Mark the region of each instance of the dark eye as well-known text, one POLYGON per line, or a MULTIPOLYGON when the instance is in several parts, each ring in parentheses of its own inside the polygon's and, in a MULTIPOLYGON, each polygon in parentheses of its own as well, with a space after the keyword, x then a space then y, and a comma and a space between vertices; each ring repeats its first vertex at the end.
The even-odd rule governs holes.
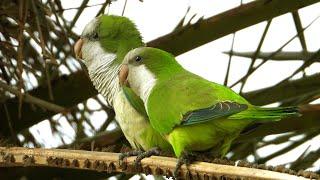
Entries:
POLYGON ((98 33, 94 33, 92 36, 93 39, 96 40, 99 38, 98 33))
POLYGON ((142 59, 142 57, 140 56, 136 56, 135 59, 136 62, 140 62, 142 59))

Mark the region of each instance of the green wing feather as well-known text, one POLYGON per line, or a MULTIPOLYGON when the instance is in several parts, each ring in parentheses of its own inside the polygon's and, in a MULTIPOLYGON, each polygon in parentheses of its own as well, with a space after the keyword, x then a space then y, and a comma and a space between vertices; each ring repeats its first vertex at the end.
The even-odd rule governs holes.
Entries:
POLYGON ((161 133, 168 133, 176 126, 192 124, 204 122, 209 120, 218 119, 222 117, 226 117, 245 110, 244 106, 251 106, 246 100, 234 92, 230 89, 218 84, 213 83, 187 71, 184 71, 172 77, 168 80, 157 83, 151 92, 147 104, 147 112, 152 126, 161 133), (239 108, 233 106, 229 110, 227 106, 221 110, 216 109, 210 110, 214 105, 224 102, 229 102, 240 105, 246 105, 239 108), (188 120, 185 119, 192 113, 188 120))
POLYGON ((219 102, 210 107, 193 111, 185 115, 181 123, 181 125, 190 125, 205 122, 210 121, 214 119, 217 119, 228 116, 238 113, 247 109, 249 107, 245 104, 240 104, 233 102, 226 101, 224 102, 219 102))
POLYGON ((147 102, 147 111, 152 127, 161 133, 167 133, 171 132, 173 128, 178 126, 195 124, 220 119, 222 118, 244 120, 246 124, 250 124, 255 121, 257 122, 274 121, 289 116, 297 115, 297 109, 293 107, 287 108, 261 108, 252 105, 242 97, 227 87, 211 82, 187 71, 185 71, 163 81, 157 82, 157 83, 151 92, 147 102), (216 109, 217 105, 222 105, 223 107, 219 109, 216 109))
POLYGON ((255 106, 247 110, 233 115, 227 118, 232 119, 248 119, 252 120, 259 121, 259 123, 267 122, 272 121, 276 121, 286 117, 299 116, 300 116, 299 112, 298 107, 273 107, 269 108, 257 107, 255 106))
POLYGON ((125 95, 125 96, 134 109, 142 115, 146 117, 148 117, 144 104, 141 98, 135 94, 133 90, 130 88, 126 86, 123 86, 122 89, 125 95))

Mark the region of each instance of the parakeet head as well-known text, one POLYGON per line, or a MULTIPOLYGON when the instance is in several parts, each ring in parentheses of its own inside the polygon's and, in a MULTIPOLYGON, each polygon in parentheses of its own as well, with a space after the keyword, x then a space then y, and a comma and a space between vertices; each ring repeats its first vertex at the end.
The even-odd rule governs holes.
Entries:
POLYGON ((119 76, 120 84, 126 84, 130 86, 142 99, 147 96, 149 92, 158 80, 162 80, 171 77, 182 70, 184 70, 175 59, 174 56, 167 52, 156 48, 146 47, 142 47, 131 50, 125 57, 122 65, 120 69, 119 76))
MULTIPOLYGON (((138 47, 143 46, 142 38, 134 23, 126 17, 110 15, 102 15, 95 18, 88 23, 85 27, 81 35, 81 37, 76 43, 74 49, 77 58, 82 59, 87 66, 93 64, 97 59, 97 57, 104 53, 113 54, 119 60, 119 64, 121 63, 123 58, 128 51, 134 48, 138 47)), ((99 60, 103 60, 100 57, 99 60)))
POLYGON ((132 21, 125 17, 110 15, 102 15, 95 18, 86 25, 79 40, 75 43, 74 50, 77 58, 81 59, 88 69, 89 75, 95 87, 107 100, 112 105, 114 95, 119 89, 118 71, 124 57, 129 50, 139 47, 144 46, 141 35, 132 21))

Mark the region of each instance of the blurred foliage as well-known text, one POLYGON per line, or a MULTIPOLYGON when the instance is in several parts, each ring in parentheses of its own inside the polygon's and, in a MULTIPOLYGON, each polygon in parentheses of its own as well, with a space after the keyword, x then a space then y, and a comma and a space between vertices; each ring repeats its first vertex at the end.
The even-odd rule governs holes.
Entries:
MULTIPOLYGON (((70 9, 64 9, 60 0, 50 0, 46 1, 34 0, 1 0, 0 5, 0 136, 2 144, 14 144, 20 146, 43 147, 46 140, 38 141, 42 138, 31 133, 29 128, 42 121, 48 123, 55 138, 60 139, 60 148, 68 148, 119 151, 127 144, 118 127, 112 131, 106 131, 110 124, 114 124, 114 112, 98 94, 93 87, 80 63, 74 59, 72 46, 79 36, 73 30, 76 23, 85 9, 91 6, 97 6, 101 9, 96 14, 102 14, 110 4, 111 0, 95 5, 88 5, 90 0, 83 0, 81 6, 76 8, 77 12, 71 21, 67 21, 63 14, 70 9), (94 113, 106 114, 106 118, 99 128, 95 127, 90 119, 94 113), (63 131, 65 127, 74 129, 74 137, 63 131), (95 108, 88 106, 88 102, 96 104, 95 108)), ((307 105, 320 97, 320 71, 308 77, 305 73, 305 69, 318 62, 319 64, 320 50, 313 52, 308 51, 303 32, 315 21, 303 28, 297 9, 319 1, 314 0, 298 1, 281 1, 283 9, 279 7, 280 1, 268 1, 261 0, 244 5, 207 19, 201 19, 194 24, 180 25, 171 33, 148 43, 149 46, 164 47, 174 54, 179 54, 231 33, 236 37, 236 31, 265 20, 268 22, 255 52, 237 53, 233 48, 226 53, 230 55, 228 69, 224 84, 232 86, 241 85, 240 92, 254 104, 265 105, 278 102, 281 106, 300 105, 303 116, 292 121, 288 120, 263 125, 245 134, 234 143, 229 157, 234 160, 245 159, 251 155, 254 162, 263 163, 287 153, 302 144, 320 135, 320 105, 307 105), (264 64, 271 60, 300 60, 304 63, 291 75, 274 86, 246 93, 242 92, 248 78, 264 64), (295 23, 297 34, 275 52, 259 52, 264 41, 273 17, 287 12, 291 13, 295 23), (240 56, 250 58, 251 63, 246 75, 233 84, 228 83, 229 68, 232 60, 232 56, 240 56), (257 153, 257 149, 278 144, 288 143, 286 147, 261 158, 257 153), (281 50, 296 37, 299 38, 303 51, 299 52, 286 52, 281 50), (263 137, 274 133, 283 134, 267 141, 263 137), (256 12, 264 8, 278 7, 277 11, 267 10, 260 14, 256 12), (177 42, 185 42, 186 47, 178 46, 177 42), (303 74, 298 79, 292 80, 298 74, 303 74), (232 24, 228 30, 227 23, 232 24), (203 40, 197 42, 197 37, 203 40), (258 58, 262 60, 257 65, 258 58), (171 48, 168 44, 175 45, 171 48), (220 26, 224 28, 222 33, 220 26)), ((294 169, 305 169, 311 167, 320 157, 319 149, 315 151, 306 150, 297 160, 289 164, 294 169)), ((20 174, 31 174, 20 170, 20 174)))

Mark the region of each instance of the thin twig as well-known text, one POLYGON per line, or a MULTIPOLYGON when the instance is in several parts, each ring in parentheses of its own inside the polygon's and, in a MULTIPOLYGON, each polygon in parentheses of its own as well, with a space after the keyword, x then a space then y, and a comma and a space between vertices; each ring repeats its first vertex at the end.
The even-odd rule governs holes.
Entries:
POLYGON ((120 128, 118 126, 116 129, 109 131, 105 131, 98 133, 91 137, 87 137, 80 139, 74 141, 73 143, 65 145, 60 146, 57 148, 63 148, 63 149, 72 147, 76 145, 79 145, 81 149, 88 149, 88 146, 89 148, 91 142, 94 141, 96 146, 99 147, 106 147, 116 143, 123 135, 123 134, 120 128))
MULTIPOLYGON (((251 72, 252 70, 257 58, 257 54, 258 55, 260 51, 264 41, 267 33, 271 24, 272 20, 273 19, 269 20, 268 20, 267 24, 261 37, 260 41, 256 50, 252 58, 251 59, 251 64, 249 66, 248 70, 246 74, 249 74, 250 70, 251 72)), ((247 80, 249 76, 247 76, 243 79, 240 89, 240 93, 242 92, 247 80)))
POLYGON ((83 11, 87 5, 89 1, 90 0, 83 0, 82 3, 79 8, 76 14, 71 22, 70 26, 68 28, 69 31, 71 31, 75 24, 78 20, 83 11))
POLYGON ((24 94, 19 91, 20 90, 15 89, 12 87, 1 81, 0 82, 0 87, 9 92, 16 95, 17 96, 23 96, 23 100, 26 102, 38 105, 39 106, 55 112, 60 113, 65 113, 66 111, 66 109, 64 107, 48 102, 38 98, 32 96, 28 94, 24 94))
POLYGON ((304 62, 301 66, 297 69, 289 76, 283 80, 278 83, 277 84, 277 85, 288 81, 290 79, 301 71, 303 70, 310 65, 316 61, 316 59, 320 58, 320 48, 319 48, 316 53, 313 54, 310 58, 305 61, 304 62))
POLYGON ((301 32, 298 37, 299 37, 300 43, 303 50, 304 51, 306 52, 307 50, 307 45, 305 39, 304 33, 302 31, 303 27, 302 26, 301 20, 299 14, 297 10, 296 10, 292 12, 292 14, 295 25, 297 32, 301 32))
POLYGON ((3 62, 3 58, 1 56, 0 58, 0 68, 1 74, 4 80, 9 84, 10 82, 10 78, 7 73, 4 67, 5 62, 4 64, 3 62))
POLYGON ((9 112, 8 111, 7 105, 5 104, 3 104, 4 110, 5 110, 5 114, 7 119, 8 126, 11 134, 11 138, 13 139, 15 143, 16 143, 20 142, 18 141, 16 132, 14 131, 12 123, 9 112))
MULTIPOLYGON (((302 25, 299 13, 296 9, 295 11, 292 12, 292 14, 295 25, 297 32, 301 31, 302 29, 302 25)), ((308 51, 307 46, 305 39, 304 33, 303 32, 299 34, 299 38, 301 46, 303 50, 303 53, 306 53, 308 51)), ((307 76, 306 75, 305 68, 303 71, 303 77, 307 76)))
POLYGON ((111 4, 111 0, 106 0, 106 2, 104 3, 102 3, 102 5, 99 11, 97 12, 96 17, 100 15, 100 14, 104 14, 106 8, 109 4, 109 8, 111 4))
MULTIPOLYGON (((309 152, 308 155, 304 156, 301 160, 302 161, 296 161, 291 164, 290 168, 295 169, 304 169, 309 167, 313 165, 318 159, 319 161, 320 149, 319 147, 317 150, 309 152)), ((320 171, 316 172, 319 173, 319 172, 320 171)))
POLYGON ((120 15, 124 16, 125 8, 126 10, 127 0, 125 0, 125 2, 122 12, 122 14, 120 15))
POLYGON ((311 139, 316 135, 318 134, 317 132, 314 132, 310 133, 305 137, 301 139, 294 142, 288 146, 276 152, 275 152, 272 154, 263 158, 257 160, 257 163, 265 163, 270 160, 276 157, 286 153, 296 148, 307 141, 311 139))
MULTIPOLYGON (((278 61, 305 61, 307 60, 317 52, 313 51, 310 51, 306 52, 300 51, 281 51, 275 55, 269 60, 278 61)), ((253 51, 241 52, 234 51, 233 50, 232 55, 235 56, 250 58, 252 59, 255 56, 253 55, 257 52, 253 51)), ((260 52, 257 54, 257 58, 264 59, 270 56, 270 55, 275 52, 260 52)), ((230 51, 227 51, 222 53, 229 54, 231 53, 230 51)), ((315 60, 318 62, 320 62, 320 58, 319 58, 315 60)))
MULTIPOLYGON (((231 63, 232 57, 232 53, 230 53, 229 56, 228 63, 227 67, 226 74, 224 82, 224 85, 227 86, 228 82, 229 75, 231 63)), ((231 47, 230 51, 233 52, 234 42, 236 34, 237 33, 233 33, 231 47)))
POLYGON ((52 64, 57 64, 57 62, 55 58, 46 50, 46 47, 44 39, 42 30, 40 25, 40 21, 38 15, 39 14, 34 1, 31 1, 32 8, 35 15, 35 17, 37 29, 39 33, 40 42, 40 46, 42 50, 42 54, 44 57, 44 64, 45 62, 44 73, 45 75, 48 88, 48 92, 50 100, 52 100, 54 99, 53 95, 52 90, 49 73, 48 74, 48 69, 47 64, 45 60, 45 59, 49 57, 49 60, 50 58, 52 64))
POLYGON ((45 53, 45 42, 43 36, 42 30, 40 26, 40 21, 38 16, 39 14, 34 1, 31 1, 32 8, 35 15, 36 24, 39 35, 40 41, 40 46, 42 50, 42 53, 45 53))
MULTIPOLYGON (((224 85, 227 86, 229 77, 231 63, 232 57, 232 53, 230 53, 229 56, 227 68, 225 77, 224 81, 224 85)), ((236 32, 231 35, 233 35, 232 37, 232 41, 231 45, 230 52, 233 52, 234 44, 236 33, 236 32)), ((242 2, 243 4, 242 0, 240 0, 240 6, 242 6, 242 2)), ((190 19, 189 24, 191 21, 190 19)))
POLYGON ((320 16, 317 16, 317 17, 304 28, 303 28, 301 32, 299 32, 294 36, 291 38, 285 43, 277 50, 264 59, 263 60, 258 66, 252 69, 253 70, 249 72, 244 76, 230 86, 231 87, 233 87, 240 82, 243 81, 246 77, 247 76, 251 75, 253 73, 258 69, 270 59, 279 52, 281 52, 281 50, 291 42, 297 37, 298 37, 298 35, 310 27, 314 22, 320 18, 320 16))
MULTIPOLYGON (((18 79, 19 77, 19 85, 18 83, 19 91, 21 92, 23 88, 23 80, 22 76, 23 70, 23 57, 24 39, 24 35, 23 35, 26 19, 27 13, 27 9, 28 1, 19 1, 19 19, 18 23, 19 27, 18 42, 19 42, 18 47, 18 55, 17 57, 19 74, 18 79)), ((19 99, 18 114, 19 120, 21 117, 22 101, 22 97, 23 96, 19 95, 19 99)))
MULTIPOLYGON (((79 7, 66 8, 57 10, 54 10, 54 12, 61 12, 71 10, 76 10, 82 7, 83 6, 79 6, 79 7)), ((103 5, 106 3, 97 3, 99 4, 89 5, 85 5, 84 8, 93 7, 103 5)))

